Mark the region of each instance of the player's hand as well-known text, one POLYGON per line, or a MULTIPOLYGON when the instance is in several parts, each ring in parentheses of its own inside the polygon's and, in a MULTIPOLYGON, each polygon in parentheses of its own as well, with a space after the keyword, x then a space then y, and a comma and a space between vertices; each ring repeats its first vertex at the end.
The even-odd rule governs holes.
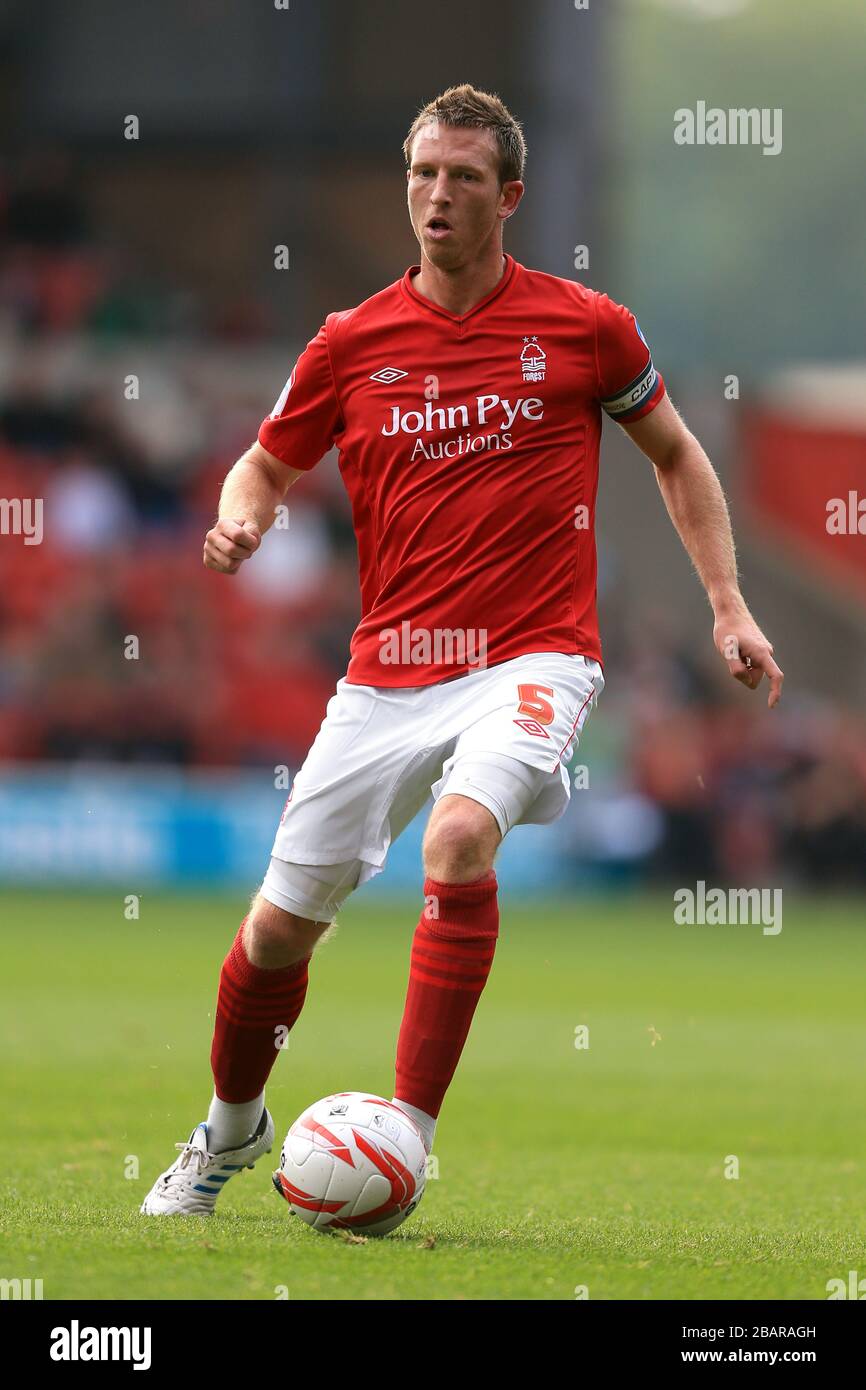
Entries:
POLYGON ((225 519, 217 521, 212 529, 206 535, 203 554, 204 566, 225 574, 235 574, 242 563, 255 553, 261 543, 261 531, 252 521, 225 519))
POLYGON ((732 676, 752 690, 756 689, 766 673, 769 681, 768 707, 772 709, 781 697, 784 674, 773 658, 773 647, 744 606, 736 612, 717 614, 714 627, 714 640, 716 647, 727 663, 732 676))

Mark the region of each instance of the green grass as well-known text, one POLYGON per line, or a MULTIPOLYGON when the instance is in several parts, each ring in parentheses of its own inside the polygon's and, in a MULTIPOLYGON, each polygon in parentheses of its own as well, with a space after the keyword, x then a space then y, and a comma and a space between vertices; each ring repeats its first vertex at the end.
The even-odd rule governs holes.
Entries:
MULTIPOLYGON (((45 1298, 273 1298, 279 1285, 294 1299, 572 1299, 579 1284, 595 1299, 824 1299, 827 1279, 866 1272, 866 1026, 863 1015, 866 935, 857 904, 786 898, 784 929, 774 938, 751 926, 675 927, 670 897, 515 904, 504 891, 497 960, 436 1134, 439 1173, 411 1221, 386 1240, 356 1244, 320 1237, 292 1219, 270 1186, 270 1157, 233 1182, 210 1221, 158 1222, 137 1215, 142 1196, 205 1109, 210 1094, 209 1045, 217 971, 243 911, 243 901, 144 895, 140 921, 125 920, 122 896, 35 893, 5 894, 0 1039, 5 1064, 0 1102, 7 1129, 0 1200, 0 1277, 42 1278, 45 1298), (574 1049, 575 1026, 590 1026, 589 1050, 574 1049), (727 1154, 739 1158, 738 1180, 722 1175, 727 1154), (140 1178, 124 1176, 137 1158, 140 1178)), ((420 905, 380 908, 360 895, 346 906, 337 934, 315 956, 306 1008, 267 1092, 280 1136, 302 1107, 333 1090, 368 1088, 389 1096, 411 935, 420 905)))

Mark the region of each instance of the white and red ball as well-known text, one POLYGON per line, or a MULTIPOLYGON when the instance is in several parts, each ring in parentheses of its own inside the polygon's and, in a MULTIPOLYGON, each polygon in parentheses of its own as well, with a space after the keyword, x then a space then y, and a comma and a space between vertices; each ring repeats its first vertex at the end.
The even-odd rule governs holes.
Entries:
POLYGON ((338 1093, 321 1099, 304 1111, 288 1130, 274 1178, 275 1185, 301 1219, 320 1232, 347 1230, 366 1235, 383 1236, 397 1227, 416 1209, 425 1189, 428 1157, 420 1130, 406 1114, 389 1101, 364 1091, 338 1093))

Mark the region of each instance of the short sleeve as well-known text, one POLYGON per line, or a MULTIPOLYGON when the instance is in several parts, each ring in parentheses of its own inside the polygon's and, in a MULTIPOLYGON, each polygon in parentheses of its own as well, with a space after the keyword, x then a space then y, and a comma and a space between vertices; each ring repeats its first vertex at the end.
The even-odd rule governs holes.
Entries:
POLYGON ((650 349, 633 314, 626 308, 602 294, 596 294, 596 316, 598 379, 598 399, 601 406, 611 418, 622 424, 632 423, 651 412, 665 395, 664 381, 654 367, 650 349))
POLYGON ((336 394, 327 343, 327 323, 300 355, 271 413, 261 424, 257 439, 265 449, 291 467, 305 471, 312 469, 332 446, 335 436, 341 428, 340 409, 336 394))

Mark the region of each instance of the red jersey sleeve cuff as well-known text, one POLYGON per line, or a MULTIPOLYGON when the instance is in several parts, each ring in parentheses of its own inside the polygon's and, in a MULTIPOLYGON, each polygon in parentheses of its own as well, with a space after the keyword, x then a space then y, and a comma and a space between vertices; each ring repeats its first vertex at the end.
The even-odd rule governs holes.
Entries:
POLYGON ((279 422, 272 421, 269 416, 260 426, 257 437, 259 444, 266 450, 286 465, 301 471, 310 471, 315 465, 317 460, 309 461, 304 459, 298 448, 286 450, 281 444, 279 436, 281 432, 275 426, 279 422))

